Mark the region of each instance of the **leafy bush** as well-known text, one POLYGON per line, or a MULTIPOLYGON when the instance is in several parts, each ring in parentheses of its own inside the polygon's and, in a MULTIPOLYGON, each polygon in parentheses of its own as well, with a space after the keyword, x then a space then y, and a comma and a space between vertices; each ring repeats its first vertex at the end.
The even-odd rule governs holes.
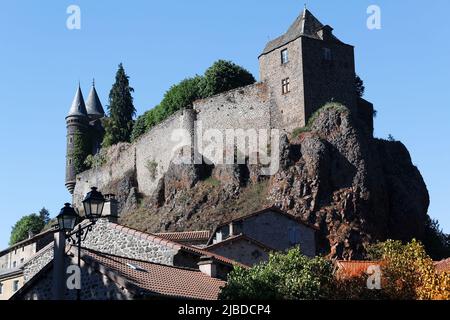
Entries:
POLYGON ((414 299, 427 300, 450 300, 450 273, 436 273, 433 261, 426 253, 422 244, 415 240, 405 245, 398 241, 389 240, 385 242, 374 245, 369 248, 369 252, 370 258, 383 261, 382 266, 382 289, 389 299, 406 299, 410 300, 414 299))
POLYGON ((286 254, 280 253, 275 253, 271 254, 268 262, 259 264, 250 269, 245 269, 237 266, 228 276, 228 281, 221 293, 220 298, 229 300, 240 299, 265 300, 270 299, 286 299, 291 300, 306 299, 310 300, 317 299, 325 299, 330 296, 330 291, 333 284, 333 268, 331 262, 321 257, 309 258, 301 254, 300 249, 298 247, 288 251, 286 254))
POLYGON ((22 217, 13 227, 11 233, 9 244, 11 246, 19 242, 27 239, 30 232, 34 234, 38 234, 44 228, 45 224, 44 220, 37 214, 32 214, 22 217))
POLYGON ((85 162, 84 162, 86 169, 98 168, 102 166, 108 161, 107 156, 105 149, 101 149, 100 152, 95 155, 88 155, 86 158, 85 162))
POLYGON ((148 170, 152 179, 154 180, 156 179, 158 164, 156 161, 152 160, 148 160, 146 164, 146 167, 148 170))
POLYGON ((357 75, 356 74, 355 81, 356 91, 359 98, 361 98, 363 97, 365 92, 365 88, 363 80, 357 75))
POLYGON ((252 74, 248 71, 240 66, 237 65, 230 61, 219 60, 206 70, 203 80, 202 87, 202 96, 207 97, 231 90, 237 88, 249 85, 255 83, 256 81, 252 74))
POLYGON ((152 109, 146 112, 136 120, 131 137, 132 141, 134 141, 157 124, 163 121, 179 110, 192 107, 194 101, 240 87, 254 83, 255 79, 247 70, 229 61, 219 60, 207 69, 204 76, 196 76, 192 78, 186 78, 179 83, 173 86, 165 93, 164 97, 160 103, 152 109))
POLYGON ((431 258, 435 260, 439 260, 444 259, 450 257, 450 235, 444 233, 439 224, 438 220, 433 220, 427 217, 425 233, 424 237, 422 241, 428 254, 429 254, 431 258))

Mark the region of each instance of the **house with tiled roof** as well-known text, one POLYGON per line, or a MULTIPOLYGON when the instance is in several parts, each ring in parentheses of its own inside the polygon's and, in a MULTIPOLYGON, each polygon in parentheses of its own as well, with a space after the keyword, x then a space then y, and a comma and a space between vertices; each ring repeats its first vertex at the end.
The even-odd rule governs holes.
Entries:
POLYGON ((316 235, 317 227, 302 220, 275 207, 271 207, 255 212, 251 213, 223 223, 216 227, 209 240, 208 245, 205 250, 213 252, 217 252, 229 258, 243 263, 252 265, 268 259, 268 254, 272 251, 284 251, 299 245, 304 255, 312 257, 316 256, 316 235))
POLYGON ((54 230, 50 229, 35 235, 29 234, 28 238, 15 244, 4 250, 0 251, 0 300, 8 300, 25 282, 24 278, 23 267, 33 256, 44 248, 53 241, 53 234, 54 230))
MULTIPOLYGON (((225 281, 213 277, 198 269, 179 267, 119 256, 83 248, 81 252, 81 287, 80 296, 82 300, 117 300, 156 299, 160 298, 169 299, 188 299, 211 300, 217 299, 221 289, 225 285, 225 281)), ((50 262, 45 266, 13 296, 12 300, 52 300, 53 263, 50 262)), ((70 248, 65 263, 66 267, 77 264, 77 250, 70 248)), ((64 300, 75 300, 77 292, 64 287, 64 300)))

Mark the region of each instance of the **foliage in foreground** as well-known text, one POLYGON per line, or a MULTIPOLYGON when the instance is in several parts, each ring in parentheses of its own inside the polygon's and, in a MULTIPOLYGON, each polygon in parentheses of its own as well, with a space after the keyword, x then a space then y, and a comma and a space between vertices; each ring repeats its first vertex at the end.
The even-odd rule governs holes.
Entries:
POLYGON ((286 253, 277 253, 271 254, 268 262, 259 264, 249 269, 237 267, 229 274, 227 285, 223 288, 220 298, 228 300, 242 299, 263 300, 271 299, 284 300, 292 300, 305 299, 309 300, 326 299, 344 299, 348 300, 371 299, 414 300, 450 300, 450 273, 437 273, 432 260, 426 253, 422 244, 415 240, 405 245, 398 241, 389 240, 372 246, 368 249, 372 261, 378 261, 381 268, 381 289, 370 290, 367 285, 368 275, 364 273, 359 276, 344 277, 334 270, 332 263, 328 260, 320 257, 310 258, 302 255, 299 248, 292 249, 286 253))
POLYGON ((333 281, 333 267, 330 261, 320 257, 316 257, 312 259, 302 255, 298 247, 289 251, 285 254, 279 253, 275 253, 271 254, 268 262, 259 264, 250 269, 245 269, 237 266, 234 271, 229 274, 228 283, 222 291, 220 297, 222 299, 255 299, 253 300, 282 299, 294 300, 301 299, 325 299, 330 296, 330 291, 333 281))

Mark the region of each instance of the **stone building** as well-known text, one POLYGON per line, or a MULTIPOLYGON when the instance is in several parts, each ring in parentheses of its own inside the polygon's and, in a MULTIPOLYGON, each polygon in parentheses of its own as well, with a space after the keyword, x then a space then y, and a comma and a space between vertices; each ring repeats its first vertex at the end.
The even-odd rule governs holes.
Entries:
POLYGON ((253 265, 261 261, 267 260, 268 253, 276 251, 285 251, 295 246, 299 246, 303 254, 313 258, 316 254, 316 237, 315 233, 319 228, 308 224, 298 218, 276 208, 272 207, 256 212, 244 216, 219 225, 214 231, 204 250, 213 252, 248 265, 253 265))
MULTIPOLYGON (((73 196, 74 205, 81 209, 81 200, 94 184, 101 190, 108 189, 119 181, 136 179, 136 191, 143 196, 151 196, 156 189, 160 180, 167 171, 171 162, 181 152, 186 157, 199 154, 194 141, 208 129, 215 129, 225 133, 227 129, 242 129, 244 137, 248 130, 264 130, 277 129, 290 134, 294 129, 303 127, 314 112, 328 102, 333 101, 342 103, 371 127, 373 127, 373 105, 357 96, 355 82, 354 48, 338 39, 333 33, 333 28, 323 24, 305 8, 285 34, 269 42, 259 56, 260 72, 260 82, 194 102, 192 108, 181 110, 150 130, 134 143, 110 149, 111 157, 102 167, 89 170, 76 175, 73 163, 73 138, 76 133, 84 132, 89 123, 91 127, 93 119, 101 132, 101 124, 99 120, 104 113, 94 87, 91 92, 86 109, 79 89, 67 118, 68 132, 67 165, 66 184, 73 196), (187 136, 182 138, 183 144, 172 140, 173 133, 180 129, 184 130, 187 136), (155 169, 149 172, 148 166, 150 162, 155 169)), ((93 152, 97 151, 98 143, 94 143, 93 152)), ((116 189, 107 191, 118 194, 116 189)), ((245 154, 245 150, 237 150, 245 154)))
POLYGON ((29 238, 17 243, 14 245, 4 250, 0 251, 0 300, 8 300, 24 283, 23 267, 27 263, 39 252, 44 249, 47 245, 53 241, 53 230, 51 229, 34 236, 30 234, 29 238))

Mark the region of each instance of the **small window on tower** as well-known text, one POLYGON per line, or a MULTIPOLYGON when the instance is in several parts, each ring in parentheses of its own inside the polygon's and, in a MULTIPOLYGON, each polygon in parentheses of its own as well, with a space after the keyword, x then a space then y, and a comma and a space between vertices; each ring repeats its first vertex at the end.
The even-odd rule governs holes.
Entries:
POLYGON ((290 82, 289 78, 286 78, 282 80, 282 94, 286 94, 290 92, 290 82))
POLYGON ((332 59, 332 54, 331 49, 327 48, 324 48, 323 52, 324 56, 324 60, 327 61, 331 61, 332 59))
POLYGON ((288 63, 289 60, 288 55, 288 51, 289 50, 285 49, 281 51, 281 63, 284 64, 288 63))
POLYGON ((69 143, 72 144, 73 142, 73 137, 69 137, 69 143))

